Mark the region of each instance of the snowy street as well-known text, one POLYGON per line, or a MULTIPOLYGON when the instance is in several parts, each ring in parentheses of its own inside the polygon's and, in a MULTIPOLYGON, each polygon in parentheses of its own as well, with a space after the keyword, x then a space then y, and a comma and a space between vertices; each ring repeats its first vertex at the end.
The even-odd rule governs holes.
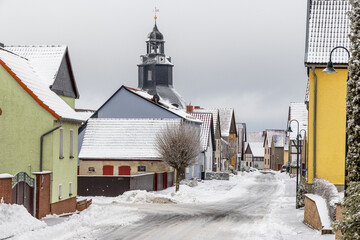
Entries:
POLYGON ((240 173, 236 176, 232 176, 229 181, 206 181, 192 188, 182 184, 178 193, 174 194, 174 187, 155 193, 148 193, 144 191, 132 191, 115 198, 93 197, 93 204, 87 210, 67 218, 61 218, 52 216, 46 217, 45 221, 49 226, 45 227, 41 225, 37 230, 23 232, 15 235, 12 239, 167 239, 307 239, 334 239, 334 235, 323 235, 303 224, 303 210, 295 210, 295 179, 290 179, 288 175, 272 172, 265 174, 256 172, 252 173, 240 173))

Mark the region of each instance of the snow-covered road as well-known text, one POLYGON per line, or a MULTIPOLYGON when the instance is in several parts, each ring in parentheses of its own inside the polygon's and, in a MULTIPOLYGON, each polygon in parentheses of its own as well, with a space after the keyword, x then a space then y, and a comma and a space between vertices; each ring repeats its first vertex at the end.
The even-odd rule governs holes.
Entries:
MULTIPOLYGON (((274 179, 273 174, 265 174, 263 175, 257 175, 253 183, 255 183, 247 186, 247 193, 242 196, 238 196, 215 203, 195 204, 148 205, 138 205, 139 210, 147 216, 142 220, 128 227, 121 227, 105 234, 100 238, 105 239, 194 239, 235 239, 239 237, 242 239, 254 239, 254 233, 247 228, 240 232, 231 230, 234 228, 241 230, 241 225, 251 225, 260 222, 263 218, 269 214, 270 206, 276 195, 280 186, 274 179)), ((259 231, 257 235, 266 239, 266 232, 259 231)))
POLYGON ((176 239, 218 239, 249 239, 253 240, 260 239, 272 240, 279 239, 303 240, 334 239, 334 235, 323 235, 303 224, 303 210, 295 210, 295 179, 290 179, 288 175, 272 172, 265 174, 256 172, 252 173, 240 173, 236 176, 231 176, 230 181, 219 181, 215 180, 202 182, 197 187, 180 186, 180 191, 175 194, 173 187, 160 192, 131 191, 115 198, 97 197, 93 198, 93 204, 87 210, 65 219, 50 216, 44 219, 49 226, 45 227, 39 223, 36 228, 21 232, 19 228, 13 239, 117 239, 125 240, 130 239, 157 239, 161 240, 176 239))

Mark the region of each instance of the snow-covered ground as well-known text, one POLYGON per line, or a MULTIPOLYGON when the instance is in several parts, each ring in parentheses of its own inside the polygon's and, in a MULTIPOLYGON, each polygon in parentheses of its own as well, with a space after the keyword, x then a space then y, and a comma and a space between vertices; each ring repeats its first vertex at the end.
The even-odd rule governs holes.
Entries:
POLYGON ((192 187, 181 185, 179 192, 174 193, 174 187, 158 192, 135 191, 127 192, 117 197, 94 197, 92 206, 80 213, 64 218, 50 215, 41 221, 34 219, 25 211, 19 211, 20 206, 0 205, 0 239, 5 237, 14 236, 10 239, 185 239, 293 239, 297 240, 334 239, 334 235, 323 235, 303 224, 303 210, 295 210, 295 180, 283 173, 273 173, 264 174, 257 172, 251 173, 240 173, 236 176, 231 176, 229 181, 212 180, 198 183, 198 186, 192 187), (5 227, 1 228, 3 223, 9 218, 4 216, 2 206, 6 206, 19 214, 10 220, 5 227))

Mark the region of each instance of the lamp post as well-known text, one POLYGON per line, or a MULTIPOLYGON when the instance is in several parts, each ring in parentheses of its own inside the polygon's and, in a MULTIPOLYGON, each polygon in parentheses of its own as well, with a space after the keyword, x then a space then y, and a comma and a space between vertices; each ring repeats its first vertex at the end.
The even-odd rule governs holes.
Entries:
POLYGON ((297 144, 297 161, 296 182, 296 208, 298 208, 298 184, 299 168, 299 135, 300 137, 299 130, 299 122, 295 119, 291 119, 288 124, 288 128, 287 132, 293 132, 291 128, 291 122, 295 121, 297 124, 297 138, 296 136, 297 144))
POLYGON ((304 144, 305 151, 304 153, 305 159, 305 168, 307 172, 307 148, 305 136, 306 136, 306 131, 305 129, 301 129, 300 131, 300 135, 303 130, 304 132, 304 136, 303 138, 305 146, 304 144))
MULTIPOLYGON (((331 50, 329 58, 329 62, 327 63, 327 67, 322 71, 328 73, 328 74, 337 73, 333 66, 333 64, 331 60, 332 54, 334 51, 335 50, 341 48, 339 49, 343 49, 347 52, 349 60, 350 58, 350 53, 348 49, 342 46, 337 46, 331 50)), ((346 160, 348 149, 348 142, 347 125, 348 117, 346 113, 346 132, 345 155, 345 169, 344 188, 344 195, 347 196, 346 192, 347 186, 347 173, 348 175, 346 168, 346 160)), ((347 78, 346 82, 348 82, 349 78, 349 72, 347 78)))

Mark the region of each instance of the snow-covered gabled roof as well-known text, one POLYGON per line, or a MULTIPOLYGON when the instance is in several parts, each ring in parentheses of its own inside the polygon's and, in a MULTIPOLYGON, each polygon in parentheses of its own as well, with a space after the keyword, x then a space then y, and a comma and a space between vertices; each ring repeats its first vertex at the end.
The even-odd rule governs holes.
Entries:
POLYGON ((35 69, 32 65, 30 61, 25 58, 2 48, 0 48, 0 63, 5 69, 33 99, 50 113, 57 119, 61 118, 70 120, 83 121, 84 119, 78 114, 55 93, 51 91, 47 83, 42 80, 39 76, 35 69))
POLYGON ((145 99, 167 110, 184 119, 191 122, 197 123, 201 123, 201 121, 195 117, 185 112, 185 110, 178 108, 172 105, 171 103, 164 99, 161 99, 157 102, 156 103, 153 99, 154 96, 142 90, 129 87, 123 86, 124 88, 145 99))
MULTIPOLYGON (((58 74, 60 67, 61 63, 64 58, 68 53, 67 46, 63 45, 7 45, 3 48, 25 58, 29 61, 34 69, 38 74, 41 79, 49 85, 47 86, 52 86, 58 74)), ((74 88, 75 94, 78 99, 79 93, 74 79, 72 79, 72 83, 74 88)), ((71 71, 71 65, 69 71, 71 71)))
MULTIPOLYGON (((213 125, 212 114, 210 113, 196 113, 192 112, 191 115, 201 120, 202 122, 202 124, 200 128, 200 134, 202 149, 204 151, 206 151, 208 147, 210 138, 210 134, 212 136, 212 140, 214 141, 214 137, 212 125, 213 125)), ((214 143, 214 142, 210 144, 216 145, 214 143)))
POLYGON ((263 143, 261 142, 249 142, 248 144, 254 157, 264 157, 264 150, 263 143))
POLYGON ((82 116, 82 118, 86 120, 90 118, 96 111, 97 110, 85 109, 75 109, 75 110, 78 114, 82 116))
POLYGON ((180 124, 181 120, 179 119, 114 119, 90 118, 88 121, 81 150, 79 154, 79 159, 108 159, 131 160, 160 160, 158 153, 155 147, 156 143, 156 135, 168 125, 173 125, 180 124))
MULTIPOLYGON (((335 47, 342 46, 350 50, 350 42, 348 36, 350 32, 350 23, 347 14, 352 9, 348 0, 309 0, 307 26, 307 37, 306 42, 305 63, 308 64, 326 64, 329 60, 330 51, 335 47)), ((332 62, 335 64, 348 64, 348 55, 345 50, 339 49, 332 54, 332 62)))
POLYGON ((219 111, 220 121, 220 125, 221 129, 222 137, 228 137, 230 133, 232 123, 234 115, 234 109, 232 108, 220 108, 219 111))
MULTIPOLYGON (((193 112, 208 113, 212 113, 213 119, 213 123, 214 123, 213 125, 214 133, 217 134, 216 131, 218 129, 219 115, 219 110, 217 109, 211 109, 195 108, 194 107, 193 112)), ((219 127, 220 132, 219 134, 221 138, 221 130, 219 127)))
MULTIPOLYGON (((300 131, 303 129, 307 132, 308 120, 308 111, 305 103, 298 103, 292 102, 290 103, 289 114, 289 118, 290 120, 295 119, 299 122, 299 130, 302 137, 304 137, 304 131, 300 131)), ((298 126, 296 121, 291 121, 291 126, 292 132, 290 132, 289 136, 290 140, 296 140, 298 126)))
MULTIPOLYGON (((285 136, 285 130, 268 129, 266 131, 266 135, 265 139, 266 139, 267 139, 267 143, 269 147, 271 147, 272 141, 274 135, 278 135, 285 136)), ((265 146, 265 141, 264 139, 264 148, 265 146)))
POLYGON ((274 147, 284 147, 285 141, 285 134, 281 135, 274 135, 272 139, 273 144, 274 142, 274 147))
POLYGON ((260 132, 249 132, 245 133, 247 134, 246 139, 247 137, 247 142, 259 142, 263 143, 264 141, 264 135, 262 131, 260 132))

